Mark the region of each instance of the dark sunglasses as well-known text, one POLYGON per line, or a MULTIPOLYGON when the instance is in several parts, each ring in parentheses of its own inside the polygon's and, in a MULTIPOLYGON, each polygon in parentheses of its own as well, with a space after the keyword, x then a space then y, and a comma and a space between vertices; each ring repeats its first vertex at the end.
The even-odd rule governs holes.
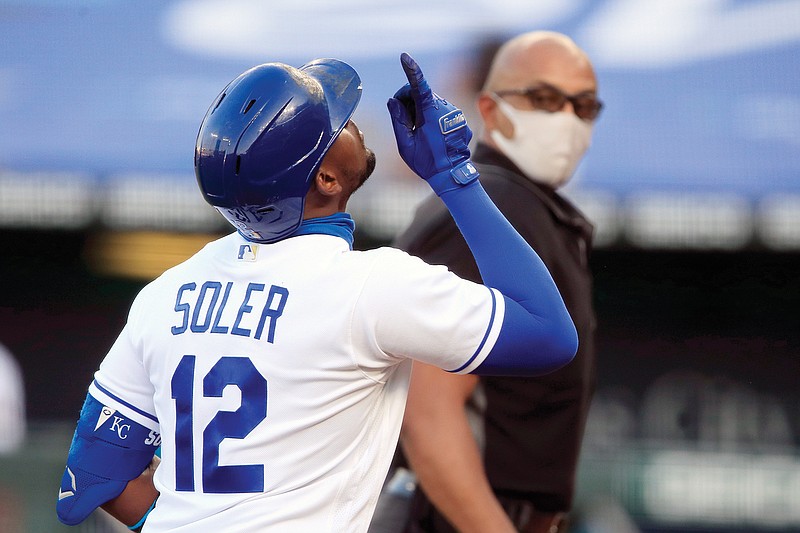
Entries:
POLYGON ((582 93, 575 95, 569 95, 557 88, 549 85, 540 85, 540 86, 523 89, 500 90, 494 93, 499 96, 510 95, 518 95, 526 97, 535 109, 551 112, 556 112, 562 110, 566 102, 570 102, 576 115, 583 120, 592 121, 596 119, 604 104, 592 93, 582 93))

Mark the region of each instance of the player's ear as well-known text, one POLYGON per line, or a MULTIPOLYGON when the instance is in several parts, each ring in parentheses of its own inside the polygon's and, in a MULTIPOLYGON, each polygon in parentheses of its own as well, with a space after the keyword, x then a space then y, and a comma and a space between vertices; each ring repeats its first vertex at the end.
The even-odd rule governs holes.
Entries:
POLYGON ((325 196, 334 196, 342 192, 342 186, 339 179, 329 166, 323 164, 316 174, 314 183, 316 188, 319 193, 325 196))

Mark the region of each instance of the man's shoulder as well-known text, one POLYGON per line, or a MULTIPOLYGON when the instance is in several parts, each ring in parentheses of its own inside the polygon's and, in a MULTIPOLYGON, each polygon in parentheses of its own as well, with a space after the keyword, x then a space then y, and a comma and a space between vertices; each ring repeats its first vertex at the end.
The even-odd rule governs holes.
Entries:
MULTIPOLYGON (((570 226, 580 227, 590 232, 591 221, 577 208, 573 202, 557 191, 536 183, 520 173, 517 169, 503 163, 502 159, 489 152, 488 158, 477 157, 474 162, 481 175, 481 182, 491 198, 507 216, 514 216, 510 206, 522 204, 532 217, 532 211, 540 211, 544 213, 549 213, 560 223, 570 226)), ((487 154, 486 149, 480 153, 487 154)))
POLYGON ((473 162, 480 172, 482 177, 489 177, 493 179, 501 179, 512 180, 514 181, 518 174, 515 170, 499 164, 495 162, 479 159, 475 159, 473 162))
POLYGON ((401 270, 411 268, 415 268, 421 260, 395 244, 370 249, 352 252, 347 255, 349 259, 359 264, 365 271, 386 270, 401 270))
POLYGON ((515 206, 526 211, 531 210, 547 210, 547 193, 540 187, 512 169, 492 163, 479 162, 475 163, 480 173, 480 180, 484 189, 496 205, 507 217, 511 214, 508 210, 513 210, 515 206))
MULTIPOLYGON (((477 158, 474 162, 480 173, 479 182, 493 202, 509 219, 533 216, 533 212, 540 212, 545 215, 547 208, 541 197, 529 188, 524 177, 519 175, 513 170, 484 161, 477 158)), ((411 222, 395 240, 393 245, 416 255, 421 247, 451 244, 461 240, 459 231, 450 213, 440 198, 435 195, 430 195, 417 206, 411 222)), ((529 187, 536 187, 533 183, 529 187)))

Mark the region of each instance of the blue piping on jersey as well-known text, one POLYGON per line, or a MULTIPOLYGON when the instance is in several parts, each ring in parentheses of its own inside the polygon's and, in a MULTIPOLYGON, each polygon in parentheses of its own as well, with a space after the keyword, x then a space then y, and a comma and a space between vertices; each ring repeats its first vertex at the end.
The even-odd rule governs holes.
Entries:
POLYGON ((340 212, 329 216, 313 218, 303 220, 298 228, 290 237, 314 234, 323 234, 341 237, 348 242, 351 251, 353 247, 355 223, 352 218, 348 213, 340 212))
POLYGON ((115 395, 99 384, 96 378, 93 383, 100 391, 112 398, 116 401, 125 406, 147 418, 152 420, 158 424, 158 419, 154 416, 134 406, 115 395))
POLYGON ((468 360, 468 361, 461 366, 453 370, 447 371, 451 373, 456 373, 462 370, 471 364, 481 351, 487 340, 490 332, 491 331, 495 320, 496 308, 497 305, 496 298, 494 291, 487 288, 490 292, 492 299, 492 307, 489 324, 482 340, 475 352, 468 360))

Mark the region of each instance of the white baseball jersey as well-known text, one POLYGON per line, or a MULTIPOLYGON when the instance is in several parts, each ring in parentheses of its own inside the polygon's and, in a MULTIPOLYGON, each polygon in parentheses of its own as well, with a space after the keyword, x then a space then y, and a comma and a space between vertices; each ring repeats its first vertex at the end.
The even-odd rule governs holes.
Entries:
POLYGON ((26 431, 25 396, 23 375, 20 367, 13 355, 4 346, 0 344, 0 429, 0 455, 15 453, 23 443, 26 431))
POLYGON ((503 296, 490 288, 460 279, 443 267, 431 266, 397 249, 385 248, 363 252, 350 250, 346 241, 331 235, 303 235, 267 245, 253 244, 234 234, 213 242, 183 264, 174 267, 144 288, 134 301, 126 325, 97 372, 89 392, 100 401, 162 434, 162 461, 153 480, 161 495, 143 531, 260 531, 299 532, 366 531, 397 442, 407 394, 411 357, 455 372, 468 372, 480 364, 494 345, 504 316, 503 296))

